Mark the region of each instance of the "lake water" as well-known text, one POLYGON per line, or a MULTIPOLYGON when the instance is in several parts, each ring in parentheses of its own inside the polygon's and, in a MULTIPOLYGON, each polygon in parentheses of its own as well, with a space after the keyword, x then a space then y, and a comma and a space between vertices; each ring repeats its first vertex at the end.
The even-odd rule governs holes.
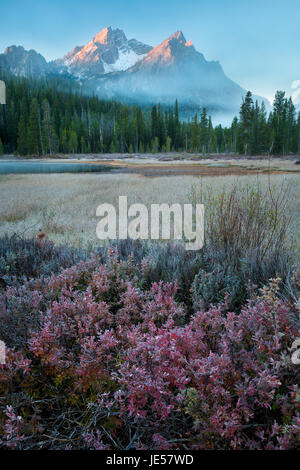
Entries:
POLYGON ((99 172, 110 171, 110 168, 102 165, 94 164, 81 163, 47 162, 35 162, 13 161, 2 161, 0 164, 0 174, 8 174, 45 173, 78 173, 95 172, 99 172))

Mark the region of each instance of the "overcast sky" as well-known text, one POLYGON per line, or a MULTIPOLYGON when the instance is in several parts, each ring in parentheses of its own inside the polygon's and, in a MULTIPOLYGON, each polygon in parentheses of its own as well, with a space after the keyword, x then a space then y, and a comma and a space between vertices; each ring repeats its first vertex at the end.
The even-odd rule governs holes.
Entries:
POLYGON ((33 48, 45 56, 48 61, 62 56, 76 45, 82 45, 89 41, 97 32, 109 25, 123 29, 128 38, 134 38, 151 45, 157 45, 177 30, 182 30, 187 40, 191 40, 199 51, 203 53, 207 60, 219 60, 226 74, 246 89, 271 99, 277 89, 285 90, 289 96, 294 92, 295 101, 300 101, 296 86, 300 92, 300 34, 299 30, 300 12, 300 0, 131 0, 0 0, 0 51, 13 44, 22 45, 27 49, 33 48))

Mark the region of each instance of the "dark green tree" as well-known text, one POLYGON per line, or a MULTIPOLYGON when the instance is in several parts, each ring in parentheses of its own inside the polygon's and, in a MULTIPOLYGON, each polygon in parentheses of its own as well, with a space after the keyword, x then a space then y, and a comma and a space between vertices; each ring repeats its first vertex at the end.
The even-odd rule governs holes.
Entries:
POLYGON ((39 112, 39 106, 37 98, 33 98, 30 105, 30 110, 28 126, 28 150, 30 154, 40 155, 41 151, 41 135, 40 131, 39 112))
POLYGON ((253 107, 252 92, 248 91, 242 103, 240 110, 240 116, 241 138, 241 146, 244 151, 245 156, 249 151, 249 145, 251 141, 251 132, 253 113, 253 107))
POLYGON ((44 99, 41 106, 43 115, 42 122, 42 146, 44 153, 52 155, 57 152, 58 145, 58 141, 53 122, 51 114, 51 110, 50 105, 47 99, 44 99))

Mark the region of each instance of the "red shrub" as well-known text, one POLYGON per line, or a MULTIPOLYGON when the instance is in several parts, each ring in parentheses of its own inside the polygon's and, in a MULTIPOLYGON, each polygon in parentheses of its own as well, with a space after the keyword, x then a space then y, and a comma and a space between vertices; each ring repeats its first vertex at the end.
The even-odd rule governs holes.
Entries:
POLYGON ((79 264, 51 278, 28 282, 20 289, 7 289, 4 317, 18 317, 24 305, 32 319, 27 336, 8 349, 7 364, 1 367, 0 386, 1 405, 0 426, 3 446, 26 449, 33 448, 105 448, 208 449, 286 449, 296 448, 300 433, 300 419, 296 409, 299 399, 296 383, 296 366, 291 363, 289 349, 297 333, 293 324, 290 308, 276 297, 276 281, 256 299, 246 305, 238 315, 227 311, 226 303, 198 313, 188 320, 184 306, 175 303, 176 284, 154 283, 149 290, 142 289, 143 281, 131 262, 119 262, 117 253, 111 253, 107 265, 101 265, 96 257, 79 264))

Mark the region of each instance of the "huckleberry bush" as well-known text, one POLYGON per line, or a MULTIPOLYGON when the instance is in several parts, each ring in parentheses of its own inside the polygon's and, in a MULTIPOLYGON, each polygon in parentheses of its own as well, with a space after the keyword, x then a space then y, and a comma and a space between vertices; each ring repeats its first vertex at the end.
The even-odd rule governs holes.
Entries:
MULTIPOLYGON (((300 370, 291 362, 290 347, 299 333, 295 319, 299 315, 292 299, 282 299, 280 293, 280 278, 273 278, 263 289, 253 289, 251 295, 237 311, 233 311, 230 289, 236 285, 226 281, 222 286, 222 295, 217 302, 206 305, 205 277, 203 273, 196 278, 193 293, 198 292, 194 312, 177 294, 184 284, 165 280, 151 281, 156 262, 149 251, 140 248, 128 255, 123 245, 122 257, 115 246, 104 253, 96 254, 54 274, 24 281, 21 286, 9 286, 1 295, 1 337, 7 344, 6 364, 0 366, 0 447, 16 449, 212 449, 294 449, 299 447, 300 427, 298 378, 300 370), (204 303, 197 302, 203 294, 204 303)), ((190 290, 193 281, 183 276, 190 290)), ((162 248, 172 253, 170 246, 162 248)), ((213 285, 220 281, 209 280, 213 285)))

